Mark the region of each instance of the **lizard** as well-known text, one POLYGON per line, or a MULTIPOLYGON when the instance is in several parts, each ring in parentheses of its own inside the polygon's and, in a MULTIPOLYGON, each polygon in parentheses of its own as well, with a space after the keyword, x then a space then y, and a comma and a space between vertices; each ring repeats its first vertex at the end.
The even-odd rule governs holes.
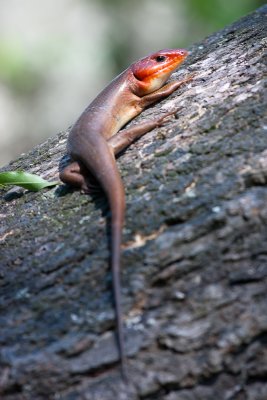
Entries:
POLYGON ((191 80, 192 76, 187 77, 182 80, 166 83, 170 76, 186 58, 189 52, 184 49, 163 49, 138 60, 131 65, 108 84, 86 108, 72 127, 69 134, 67 145, 67 151, 73 161, 60 172, 60 178, 64 183, 80 189, 83 193, 90 193, 89 172, 97 180, 107 196, 111 212, 111 264, 119 356, 121 364, 122 377, 127 381, 126 358, 124 347, 122 317, 120 294, 120 259, 122 236, 125 212, 125 191, 115 159, 118 154, 141 136, 164 123, 165 118, 176 111, 170 112, 152 121, 146 121, 128 128, 121 130, 124 125, 138 115, 148 106, 168 96, 185 83, 191 80))

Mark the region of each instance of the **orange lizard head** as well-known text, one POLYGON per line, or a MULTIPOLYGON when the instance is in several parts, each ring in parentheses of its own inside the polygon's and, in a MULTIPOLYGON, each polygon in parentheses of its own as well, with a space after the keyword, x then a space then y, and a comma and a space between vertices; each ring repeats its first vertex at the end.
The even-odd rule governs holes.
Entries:
POLYGON ((183 49, 163 49, 146 57, 139 60, 131 65, 131 70, 135 78, 139 81, 137 85, 137 92, 139 92, 135 94, 144 95, 150 93, 162 87, 169 77, 182 62, 184 61, 188 54, 188 51, 183 49))

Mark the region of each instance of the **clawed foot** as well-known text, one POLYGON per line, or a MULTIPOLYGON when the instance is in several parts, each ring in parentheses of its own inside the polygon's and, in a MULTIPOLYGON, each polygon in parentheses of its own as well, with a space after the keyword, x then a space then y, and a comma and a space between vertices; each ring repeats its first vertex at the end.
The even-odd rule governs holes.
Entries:
POLYGON ((85 178, 83 183, 81 187, 81 192, 82 194, 93 195, 97 194, 102 191, 100 186, 96 179, 93 175, 88 172, 87 171, 87 175, 85 178))
POLYGON ((157 122, 157 126, 159 127, 163 125, 164 123, 168 122, 169 119, 167 118, 169 117, 176 114, 181 108, 182 107, 179 107, 165 114, 156 121, 157 122))
POLYGON ((196 74, 195 72, 191 74, 186 77, 183 82, 186 83, 190 81, 197 76, 197 72, 196 74))

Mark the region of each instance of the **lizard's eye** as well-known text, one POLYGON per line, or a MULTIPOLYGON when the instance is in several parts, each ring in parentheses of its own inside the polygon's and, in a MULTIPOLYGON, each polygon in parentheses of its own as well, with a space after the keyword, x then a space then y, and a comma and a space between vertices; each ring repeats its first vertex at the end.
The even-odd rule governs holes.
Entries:
POLYGON ((155 59, 157 62, 161 62, 165 61, 166 57, 162 55, 160 55, 155 58, 155 59))

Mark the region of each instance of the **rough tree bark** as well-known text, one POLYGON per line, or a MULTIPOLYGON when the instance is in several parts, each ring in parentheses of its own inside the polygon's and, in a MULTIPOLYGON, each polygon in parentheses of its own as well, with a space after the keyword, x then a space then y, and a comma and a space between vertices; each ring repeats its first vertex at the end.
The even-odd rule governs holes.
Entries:
MULTIPOLYGON (((128 359, 131 381, 127 387, 122 383, 118 363, 118 353, 114 338, 114 313, 112 301, 107 222, 108 212, 107 202, 102 195, 94 198, 66 190, 62 187, 37 193, 15 191, 2 193, 0 238, 1 242, 0 303, 0 376, 1 400, 100 399, 225 400, 263 400, 267 398, 267 318, 266 314, 267 236, 267 145, 264 97, 264 48, 266 41, 266 5, 255 12, 192 47, 192 54, 183 68, 171 78, 195 72, 196 76, 192 83, 181 88, 169 98, 146 111, 135 121, 157 116, 175 105, 181 107, 175 119, 170 119, 165 126, 154 130, 130 147, 118 160, 127 193, 127 215, 122 256, 122 294, 128 359)), ((5 169, 21 169, 53 178, 57 175, 58 164, 65 151, 67 133, 63 132, 12 163, 5 169)))

